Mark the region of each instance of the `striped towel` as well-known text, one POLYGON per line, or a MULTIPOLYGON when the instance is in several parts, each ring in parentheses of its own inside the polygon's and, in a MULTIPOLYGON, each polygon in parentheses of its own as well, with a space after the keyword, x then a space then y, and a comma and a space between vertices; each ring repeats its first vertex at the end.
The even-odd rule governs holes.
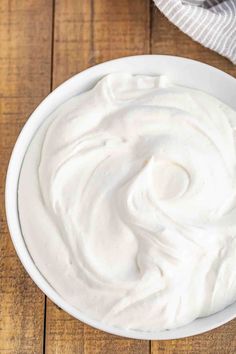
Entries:
POLYGON ((196 41, 230 59, 236 65, 236 0, 158 0, 154 0, 156 5, 164 14, 168 19, 196 41))

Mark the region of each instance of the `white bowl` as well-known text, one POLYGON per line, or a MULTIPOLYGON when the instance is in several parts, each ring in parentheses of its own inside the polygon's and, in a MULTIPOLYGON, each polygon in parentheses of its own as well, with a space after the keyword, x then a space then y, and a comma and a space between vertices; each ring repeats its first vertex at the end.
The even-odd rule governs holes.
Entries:
POLYGON ((158 75, 165 74, 175 83, 204 91, 219 98, 236 110, 236 79, 221 71, 208 65, 188 59, 178 57, 155 55, 143 55, 117 59, 95 66, 76 75, 61 85, 48 96, 44 100, 31 115, 21 132, 15 145, 8 168, 5 194, 7 219, 11 237, 18 255, 27 272, 42 291, 55 303, 61 308, 76 318, 92 326, 107 332, 126 337, 140 339, 174 339, 199 334, 217 327, 231 320, 236 317, 236 302, 222 311, 207 317, 197 319, 191 323, 183 327, 171 330, 151 332, 118 329, 98 322, 91 319, 70 305, 56 292, 39 271, 33 261, 26 246, 21 230, 18 212, 18 203, 17 199, 18 185, 18 181, 22 163, 25 153, 35 133, 44 120, 48 117, 51 112, 69 98, 89 89, 101 78, 108 73, 120 71, 136 74, 158 75))

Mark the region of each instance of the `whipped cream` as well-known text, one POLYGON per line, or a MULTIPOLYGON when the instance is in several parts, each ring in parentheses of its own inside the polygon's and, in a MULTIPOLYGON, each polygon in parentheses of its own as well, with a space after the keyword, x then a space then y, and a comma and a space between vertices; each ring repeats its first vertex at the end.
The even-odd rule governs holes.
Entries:
POLYGON ((153 331, 173 328, 186 324, 199 317, 215 313, 236 300, 236 149, 235 140, 236 112, 215 98, 200 91, 171 85, 165 77, 137 76, 121 73, 107 75, 91 90, 70 99, 51 114, 35 135, 24 159, 19 182, 19 212, 22 231, 28 248, 37 267, 54 289, 69 303, 91 318, 119 328, 153 331))

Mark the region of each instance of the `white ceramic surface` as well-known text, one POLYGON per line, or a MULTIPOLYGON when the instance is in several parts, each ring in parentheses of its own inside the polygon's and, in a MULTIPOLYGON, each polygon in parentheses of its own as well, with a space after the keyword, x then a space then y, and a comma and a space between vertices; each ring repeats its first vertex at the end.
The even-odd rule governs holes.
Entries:
POLYGON ((5 195, 7 219, 11 237, 18 255, 27 272, 42 291, 55 303, 61 308, 76 318, 92 326, 110 333, 127 337, 141 339, 174 339, 199 334, 217 327, 231 320, 236 317, 236 302, 222 311, 210 316, 198 319, 183 327, 176 329, 160 332, 147 332, 127 330, 123 330, 108 326, 92 320, 82 313, 68 304, 49 284, 36 267, 26 247, 19 222, 17 196, 19 174, 25 153, 35 133, 41 124, 55 108, 71 97, 89 89, 102 77, 108 73, 121 71, 136 74, 157 75, 166 74, 172 82, 192 88, 199 89, 215 96, 236 110, 236 79, 221 71, 205 64, 184 58, 158 55, 144 55, 117 59, 95 66, 76 75, 61 85, 47 97, 43 101, 32 114, 25 125, 20 134, 13 150, 8 169, 7 175, 5 195))

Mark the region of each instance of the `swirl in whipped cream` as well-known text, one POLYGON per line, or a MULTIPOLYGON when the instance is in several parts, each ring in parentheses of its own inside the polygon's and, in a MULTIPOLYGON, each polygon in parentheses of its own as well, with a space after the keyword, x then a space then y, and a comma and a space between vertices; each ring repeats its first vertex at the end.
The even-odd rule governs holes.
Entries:
POLYGON ((47 119, 34 138, 24 160, 19 186, 19 210, 22 229, 27 246, 37 266, 48 281, 65 300, 91 318, 117 327, 152 331, 173 328, 186 324, 198 317, 209 315, 224 308, 236 299, 236 275, 235 270, 236 248, 236 164, 235 136, 236 113, 217 99, 199 91, 171 85, 164 77, 135 76, 120 73, 107 75, 90 91, 72 98, 61 106, 47 119))

